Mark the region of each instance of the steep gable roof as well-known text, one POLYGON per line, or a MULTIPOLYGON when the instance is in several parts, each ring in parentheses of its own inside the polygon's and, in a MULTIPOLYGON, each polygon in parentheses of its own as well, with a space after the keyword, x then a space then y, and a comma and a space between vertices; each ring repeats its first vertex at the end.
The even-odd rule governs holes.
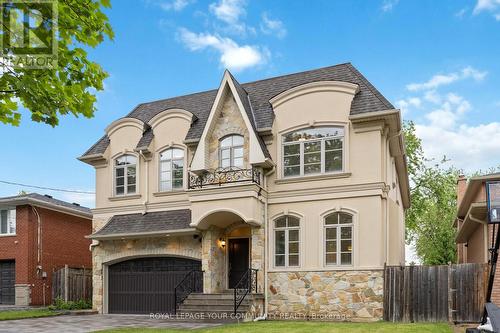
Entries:
MULTIPOLYGON (((245 109, 257 131, 273 127, 274 114, 269 100, 287 90, 308 83, 320 81, 343 81, 359 85, 359 91, 354 98, 351 105, 351 115, 395 109, 393 105, 353 66, 349 63, 345 63, 328 67, 261 80, 242 84, 235 84, 243 104, 248 100, 248 105, 245 105, 245 109), (246 94, 247 98, 243 98, 246 94)), ((167 109, 177 108, 184 109, 192 113, 197 118, 193 122, 185 140, 192 141, 199 140, 202 134, 218 90, 211 90, 142 104, 133 109, 126 117, 136 118, 146 123, 157 114, 167 109)), ((109 144, 109 140, 104 137, 81 157, 103 153, 109 144)))

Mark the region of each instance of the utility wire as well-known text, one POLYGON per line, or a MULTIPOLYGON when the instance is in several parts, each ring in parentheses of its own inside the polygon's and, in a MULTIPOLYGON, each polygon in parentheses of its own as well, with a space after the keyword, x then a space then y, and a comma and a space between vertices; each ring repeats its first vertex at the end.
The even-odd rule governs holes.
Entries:
POLYGON ((4 183, 5 184, 19 186, 31 188, 41 189, 53 191, 70 193, 89 194, 95 194, 95 192, 72 190, 54 188, 38 186, 34 185, 30 185, 12 182, 0 180, 0 183, 4 183))

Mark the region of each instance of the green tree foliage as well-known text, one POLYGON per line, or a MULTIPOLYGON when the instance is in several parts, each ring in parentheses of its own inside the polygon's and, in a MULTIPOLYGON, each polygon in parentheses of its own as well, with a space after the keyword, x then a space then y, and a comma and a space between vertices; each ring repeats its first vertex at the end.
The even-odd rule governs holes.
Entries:
POLYGON ((406 242, 415 244, 416 252, 422 263, 430 265, 445 264, 456 261, 455 229, 453 225, 456 214, 456 183, 459 171, 452 167, 445 167, 445 159, 435 163, 425 158, 421 141, 415 134, 415 126, 412 122, 408 122, 403 125, 407 152, 411 192, 411 206, 406 213, 406 242))
MULTIPOLYGON (((103 89, 103 81, 108 75, 98 64, 88 59, 86 48, 98 46, 106 37, 112 40, 114 36, 113 31, 107 17, 103 12, 103 8, 110 7, 110 0, 58 0, 58 13, 57 54, 58 60, 57 67, 53 69, 33 69, 14 67, 1 62, 5 60, 0 57, 0 122, 17 126, 20 122, 21 114, 18 109, 21 105, 31 112, 31 120, 57 126, 60 115, 72 114, 77 117, 82 115, 88 118, 92 117, 96 109, 95 104, 96 100, 95 92, 103 89)), ((0 32, 0 39, 7 33, 13 34, 23 29, 9 27, 4 24, 0 32)), ((51 34, 47 27, 47 37, 51 34)))

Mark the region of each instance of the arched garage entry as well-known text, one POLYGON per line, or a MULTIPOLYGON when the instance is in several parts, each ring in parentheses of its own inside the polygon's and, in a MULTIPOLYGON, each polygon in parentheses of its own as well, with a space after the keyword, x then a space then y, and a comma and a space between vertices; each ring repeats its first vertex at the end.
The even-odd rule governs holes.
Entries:
MULTIPOLYGON (((174 290, 178 283, 182 281, 186 274, 193 270, 197 270, 201 271, 201 261, 194 259, 175 257, 148 257, 144 258, 137 258, 124 261, 110 265, 108 269, 108 313, 146 314, 158 312, 165 313, 173 313, 175 310, 175 299, 174 290)), ((202 290, 202 282, 200 280, 196 289, 201 292, 202 290)))

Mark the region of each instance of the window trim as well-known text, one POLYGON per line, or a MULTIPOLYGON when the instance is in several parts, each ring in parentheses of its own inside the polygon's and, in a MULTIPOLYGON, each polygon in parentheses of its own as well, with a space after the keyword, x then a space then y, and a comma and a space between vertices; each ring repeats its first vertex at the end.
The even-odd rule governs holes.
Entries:
POLYGON ((289 270, 300 269, 302 266, 302 244, 303 240, 302 225, 302 221, 303 217, 300 215, 288 212, 289 213, 281 214, 277 215, 272 218, 272 235, 271 239, 272 245, 272 265, 273 269, 278 270, 289 270), (294 266, 289 266, 289 243, 288 245, 289 237, 289 230, 298 230, 299 239, 298 242, 298 265, 294 266), (285 231, 285 265, 281 266, 276 265, 276 231, 285 231), (299 223, 298 227, 284 227, 276 228, 275 224, 277 220, 283 217, 287 217, 288 216, 298 219, 299 223))
POLYGON ((356 226, 356 213, 352 211, 343 209, 341 210, 337 210, 335 209, 321 214, 322 228, 322 238, 321 236, 322 243, 320 247, 322 250, 322 254, 323 267, 328 268, 338 268, 355 267, 356 257, 357 253, 355 245, 356 233, 355 224, 356 226), (341 250, 340 252, 341 244, 341 238, 339 229, 342 227, 351 227, 351 264, 341 264, 341 250), (337 235, 336 239, 337 245, 336 251, 337 255, 337 264, 328 264, 326 260, 327 251, 326 246, 326 232, 329 228, 333 229, 333 228, 337 229, 337 235), (326 218, 335 213, 342 214, 351 215, 351 223, 345 224, 326 225, 326 218))
POLYGON ((0 228, 0 237, 15 236, 17 233, 17 215, 16 208, 14 207, 3 207, 5 208, 0 208, 0 225, 1 223, 1 214, 2 210, 7 212, 6 217, 7 215, 7 232, 5 233, 1 233, 1 225, 0 228), (13 221, 12 220, 13 218, 14 232, 10 232, 10 226, 9 222, 13 221), (12 217, 12 212, 14 212, 13 216, 12 217))
MULTIPOLYGON (((112 166, 112 175, 113 179, 112 184, 112 197, 117 198, 128 197, 140 195, 139 188, 139 170, 140 160, 138 155, 131 152, 127 151, 112 158, 113 163, 112 166), (116 164, 117 159, 128 155, 136 158, 135 169, 136 167, 136 172, 135 193, 128 193, 128 180, 124 172, 124 194, 117 194, 116 189, 116 179, 117 181, 116 171, 118 168, 116 164)), ((127 168, 123 166, 119 168, 127 168)))
POLYGON ((278 132, 278 142, 280 149, 278 149, 279 171, 277 181, 284 181, 310 177, 315 177, 335 175, 350 175, 349 168, 349 155, 348 151, 349 145, 349 123, 343 122, 326 122, 323 121, 319 122, 314 122, 295 126, 282 130, 278 132), (342 169, 338 171, 325 172, 324 143, 325 138, 321 139, 314 139, 300 142, 300 174, 292 176, 285 176, 284 155, 284 146, 295 143, 285 143, 283 137, 292 132, 309 129, 310 128, 316 128, 318 127, 338 127, 343 129, 344 135, 330 138, 342 138, 342 169), (304 165, 303 160, 304 157, 303 152, 303 142, 312 142, 315 140, 321 140, 321 173, 305 174, 303 172, 304 165))
POLYGON ((240 148, 243 150, 242 160, 243 162, 241 168, 241 169, 245 169, 245 157, 244 159, 245 153, 244 149, 245 141, 245 136, 238 133, 232 133, 224 136, 219 139, 218 150, 218 164, 219 168, 240 168, 240 167, 233 165, 234 163, 234 150, 240 148), (232 146, 222 148, 221 145, 222 141, 230 137, 233 137, 236 136, 243 138, 243 144, 241 145, 236 146, 230 145, 232 146), (229 150, 230 154, 229 160, 230 164, 229 166, 225 167, 222 166, 222 151, 225 150, 229 150))
MULTIPOLYGON (((186 158, 187 152, 185 148, 179 146, 171 145, 158 150, 157 154, 158 158, 157 168, 157 187, 158 193, 168 193, 173 192, 184 191, 186 187, 186 169, 187 171, 186 164, 186 158), (172 162, 175 160, 182 160, 183 164, 182 187, 177 188, 173 188, 173 187, 169 190, 161 190, 161 166, 162 162, 166 162, 161 160, 161 154, 169 150, 173 150, 175 149, 180 150, 184 153, 182 158, 174 159, 172 154, 172 158, 170 159, 171 169, 172 171, 172 162)), ((172 179, 173 174, 171 171, 171 178, 170 180, 173 185, 172 179)))

